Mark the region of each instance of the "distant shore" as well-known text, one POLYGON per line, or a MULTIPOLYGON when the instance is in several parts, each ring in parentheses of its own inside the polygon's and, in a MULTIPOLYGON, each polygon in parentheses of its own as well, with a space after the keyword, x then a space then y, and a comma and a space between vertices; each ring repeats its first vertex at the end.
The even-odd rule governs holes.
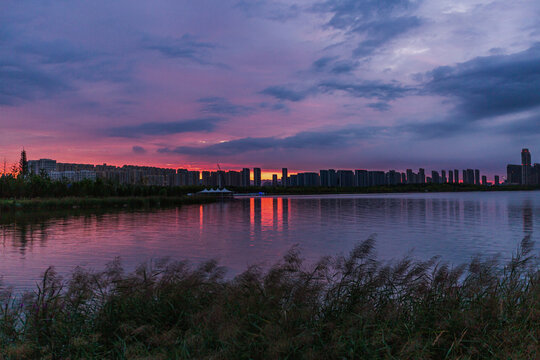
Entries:
POLYGON ((195 196, 179 196, 175 197, 161 196, 133 196, 129 197, 74 197, 52 198, 9 199, 0 199, 0 210, 5 211, 32 210, 58 210, 81 209, 98 209, 121 208, 137 209, 140 208, 154 208, 167 207, 216 202, 215 198, 195 196))
POLYGON ((269 195, 319 195, 342 194, 366 194, 389 193, 414 193, 437 192, 463 192, 496 191, 525 191, 540 190, 540 187, 536 186, 508 185, 490 186, 478 185, 456 184, 401 184, 399 185, 390 185, 366 187, 289 187, 231 188, 238 194, 256 194, 260 192, 269 195))

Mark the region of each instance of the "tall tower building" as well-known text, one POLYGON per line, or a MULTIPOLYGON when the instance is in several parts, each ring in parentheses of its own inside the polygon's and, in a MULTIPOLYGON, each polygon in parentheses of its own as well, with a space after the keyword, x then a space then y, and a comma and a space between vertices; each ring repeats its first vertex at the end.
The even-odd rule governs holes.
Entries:
POLYGON ((475 181, 475 185, 479 185, 481 184, 480 181, 480 173, 479 169, 475 169, 474 171, 475 181))
POLYGON ((408 184, 412 184, 416 182, 414 176, 412 169, 407 169, 406 172, 407 182, 408 184))
POLYGON ((523 148, 521 153, 522 167, 522 184, 527 185, 528 185, 530 181, 531 165, 531 155, 528 149, 527 148, 523 148))
POLYGON ((243 168, 241 174, 241 186, 244 187, 249 187, 250 185, 250 169, 248 168, 243 168))
POLYGON ((441 183, 447 183, 446 171, 445 170, 441 170, 441 183))
POLYGON ((454 173, 452 170, 449 170, 448 173, 448 183, 452 184, 453 183, 454 183, 453 177, 454 173))
POLYGON ((466 170, 467 176, 467 184, 475 184, 475 171, 472 169, 468 169, 466 170))
POLYGON ((440 183, 440 179, 439 174, 437 171, 432 171, 432 181, 434 184, 438 184, 440 183))
POLYGON ((254 186, 257 187, 261 187, 261 168, 254 168, 253 170, 254 182, 254 186))
POLYGON ((283 187, 287 187, 288 185, 288 169, 286 168, 282 168, 282 177, 281 182, 283 187))
POLYGON ((459 171, 458 169, 454 169, 454 181, 455 183, 459 183, 459 171))
POLYGON ((420 167, 418 175, 419 179, 419 183, 423 184, 427 182, 426 181, 425 171, 422 167, 421 169, 420 167))

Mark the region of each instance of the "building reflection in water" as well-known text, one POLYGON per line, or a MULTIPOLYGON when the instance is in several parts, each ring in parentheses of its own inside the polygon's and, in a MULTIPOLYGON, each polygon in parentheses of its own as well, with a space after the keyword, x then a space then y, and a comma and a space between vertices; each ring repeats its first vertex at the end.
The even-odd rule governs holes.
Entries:
POLYGON ((532 235, 533 231, 533 209, 532 204, 530 200, 525 200, 523 203, 522 210, 523 216, 523 229, 525 236, 527 236, 532 235))
POLYGON ((18 216, 3 214, 0 218, 0 275, 12 272, 19 267, 27 269, 23 277, 34 271, 42 272, 44 266, 55 265, 71 268, 83 261, 99 269, 102 263, 119 255, 129 265, 135 265, 150 258, 169 256, 176 259, 188 259, 194 262, 215 258, 228 267, 241 271, 248 264, 277 261, 291 246, 298 244, 307 259, 318 259, 323 256, 347 252, 358 243, 373 234, 377 234, 377 253, 388 258, 398 258, 413 249, 418 257, 439 255, 451 262, 462 262, 479 253, 508 255, 512 253, 524 235, 532 235, 540 204, 540 192, 516 193, 394 194, 389 195, 318 197, 257 197, 219 203, 185 206, 175 209, 141 212, 134 212, 30 215, 18 216))

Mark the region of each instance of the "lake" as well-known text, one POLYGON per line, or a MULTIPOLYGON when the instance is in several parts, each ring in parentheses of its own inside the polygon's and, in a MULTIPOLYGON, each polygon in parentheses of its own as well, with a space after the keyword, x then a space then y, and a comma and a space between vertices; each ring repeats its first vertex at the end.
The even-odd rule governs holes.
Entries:
POLYGON ((119 256, 126 269, 130 270, 144 261, 166 257, 177 260, 188 259, 194 263, 214 258, 229 269, 230 277, 253 264, 269 265, 277 261, 296 243, 307 261, 314 261, 322 256, 348 253, 357 243, 371 236, 377 236, 377 254, 383 259, 394 259, 410 253, 416 258, 425 259, 440 254, 443 260, 453 263, 461 263, 469 260, 476 254, 489 255, 500 254, 504 258, 509 258, 523 237, 529 235, 538 241, 540 225, 540 191, 523 192, 492 192, 302 196, 248 197, 226 202, 144 212, 7 214, 0 214, 0 273, 4 283, 19 288, 32 288, 45 269, 51 264, 62 274, 68 273, 78 265, 93 269, 102 269, 104 265, 119 256))

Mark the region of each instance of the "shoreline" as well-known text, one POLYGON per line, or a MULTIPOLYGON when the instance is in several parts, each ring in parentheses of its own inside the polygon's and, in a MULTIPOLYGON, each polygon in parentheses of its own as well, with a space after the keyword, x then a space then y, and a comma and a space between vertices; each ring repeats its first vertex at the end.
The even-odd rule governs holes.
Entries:
POLYGON ((259 196, 259 190, 266 196, 308 195, 345 195, 378 194, 439 193, 464 192, 502 192, 525 191, 531 191, 540 190, 540 187, 515 185, 485 186, 481 185, 429 184, 408 184, 406 185, 376 186, 372 187, 346 187, 342 188, 336 187, 296 187, 284 188, 280 187, 264 188, 246 189, 230 188, 236 191, 235 196, 259 196))
POLYGON ((65 210, 88 209, 119 209, 123 208, 130 209, 159 208, 179 206, 183 205, 213 203, 219 199, 206 197, 194 196, 180 196, 176 197, 158 196, 133 196, 131 197, 73 197, 51 198, 10 199, 0 199, 0 211, 42 210, 65 210))

